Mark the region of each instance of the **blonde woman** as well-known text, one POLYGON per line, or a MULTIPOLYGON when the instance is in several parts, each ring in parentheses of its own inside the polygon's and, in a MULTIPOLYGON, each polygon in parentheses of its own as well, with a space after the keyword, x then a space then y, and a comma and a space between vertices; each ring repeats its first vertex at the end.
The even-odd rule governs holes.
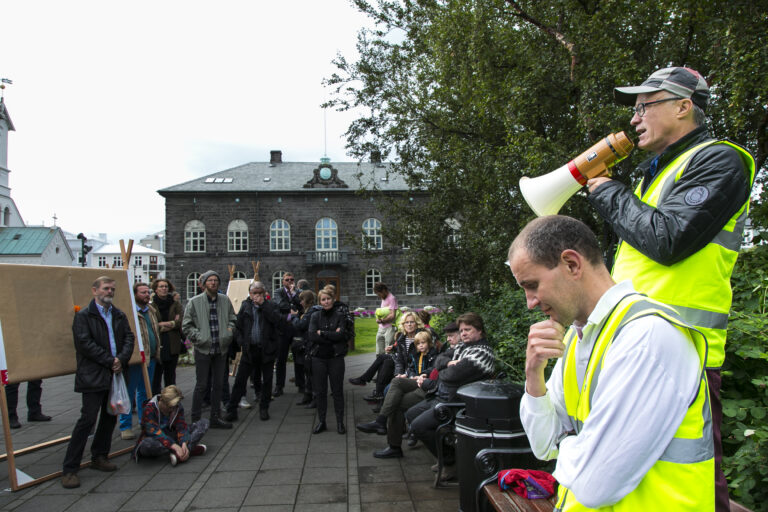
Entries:
POLYGON ((308 333, 309 341, 314 345, 312 357, 313 390, 316 397, 318 422, 313 429, 313 433, 318 434, 326 430, 326 417, 328 388, 329 380, 334 403, 334 409, 337 421, 337 432, 345 435, 343 385, 345 366, 344 357, 347 352, 346 316, 342 310, 335 301, 335 292, 327 286, 317 294, 321 309, 311 316, 308 333))

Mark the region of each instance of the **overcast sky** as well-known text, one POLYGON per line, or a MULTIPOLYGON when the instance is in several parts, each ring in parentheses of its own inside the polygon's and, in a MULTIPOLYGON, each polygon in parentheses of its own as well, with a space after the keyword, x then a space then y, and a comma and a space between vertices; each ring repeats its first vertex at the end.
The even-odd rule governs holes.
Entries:
MULTIPOLYGON (((345 0, 158 1, 4 0, 1 7, 3 43, 0 52, 0 77, 14 81, 4 91, 6 105, 17 131, 10 133, 8 165, 12 195, 27 225, 51 225, 55 213, 58 225, 69 232, 107 233, 111 242, 164 229, 164 201, 156 190, 251 161, 268 161, 270 149, 282 149, 284 161, 319 161, 324 152, 324 115, 320 106, 330 95, 320 82, 335 70, 331 62, 339 51, 349 60, 356 60, 356 33, 370 21, 345 0)), ((334 161, 348 161, 342 136, 353 116, 327 111, 327 154, 334 161)))

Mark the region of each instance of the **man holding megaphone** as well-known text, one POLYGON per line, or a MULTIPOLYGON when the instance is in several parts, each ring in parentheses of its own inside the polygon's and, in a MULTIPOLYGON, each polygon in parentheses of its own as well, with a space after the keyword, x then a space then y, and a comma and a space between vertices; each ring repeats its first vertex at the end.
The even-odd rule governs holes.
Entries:
POLYGON ((623 184, 606 177, 588 179, 589 200, 621 239, 612 273, 615 282, 631 279, 635 289, 675 308, 685 320, 703 333, 708 341, 707 372, 713 417, 717 487, 716 510, 729 510, 727 484, 720 468, 721 455, 720 428, 722 413, 719 393, 728 315, 731 304, 730 278, 740 248, 742 231, 748 214, 750 193, 755 173, 755 160, 744 148, 726 140, 715 140, 708 135, 705 113, 709 97, 709 88, 705 79, 696 71, 682 66, 657 70, 639 86, 615 88, 615 98, 618 103, 634 107, 631 122, 638 136, 638 147, 653 154, 637 168, 644 176, 634 192, 623 184))

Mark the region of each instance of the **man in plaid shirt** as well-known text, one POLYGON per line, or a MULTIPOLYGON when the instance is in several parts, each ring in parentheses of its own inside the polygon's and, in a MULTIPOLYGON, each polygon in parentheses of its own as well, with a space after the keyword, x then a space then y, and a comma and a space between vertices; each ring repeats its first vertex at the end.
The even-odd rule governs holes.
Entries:
POLYGON ((198 421, 201 416, 203 396, 208 379, 210 369, 212 386, 211 401, 210 427, 230 429, 233 425, 220 419, 221 400, 227 352, 233 337, 236 317, 232 303, 227 296, 218 292, 220 281, 219 274, 210 269, 202 275, 200 279, 204 291, 191 299, 186 307, 182 324, 182 332, 193 344, 196 370, 196 383, 193 395, 191 418, 193 422, 198 421))

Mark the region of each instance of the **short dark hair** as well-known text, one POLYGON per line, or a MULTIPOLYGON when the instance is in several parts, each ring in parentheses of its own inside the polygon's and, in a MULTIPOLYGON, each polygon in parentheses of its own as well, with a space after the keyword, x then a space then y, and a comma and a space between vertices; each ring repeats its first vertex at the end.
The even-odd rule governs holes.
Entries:
POLYGON ((590 228, 581 221, 567 216, 557 215, 550 215, 537 218, 526 225, 511 244, 507 257, 511 261, 514 252, 521 248, 525 250, 533 263, 542 265, 550 269, 558 265, 562 252, 566 250, 573 250, 581 254, 593 265, 603 264, 602 253, 596 237, 590 228))
POLYGON ((149 284, 148 284, 144 282, 137 282, 133 284, 133 291, 134 295, 135 295, 139 287, 143 287, 142 286, 150 288, 149 284))
POLYGON ((376 294, 384 292, 388 292, 388 288, 387 285, 381 282, 376 282, 373 287, 373 290, 376 294))
POLYGON ((480 315, 473 312, 468 312, 459 316, 456 320, 457 325, 465 324, 471 326, 480 331, 485 335, 484 324, 482 317, 480 315))
POLYGON ((417 312, 420 318, 425 325, 428 325, 431 319, 431 314, 425 310, 421 310, 417 312))

